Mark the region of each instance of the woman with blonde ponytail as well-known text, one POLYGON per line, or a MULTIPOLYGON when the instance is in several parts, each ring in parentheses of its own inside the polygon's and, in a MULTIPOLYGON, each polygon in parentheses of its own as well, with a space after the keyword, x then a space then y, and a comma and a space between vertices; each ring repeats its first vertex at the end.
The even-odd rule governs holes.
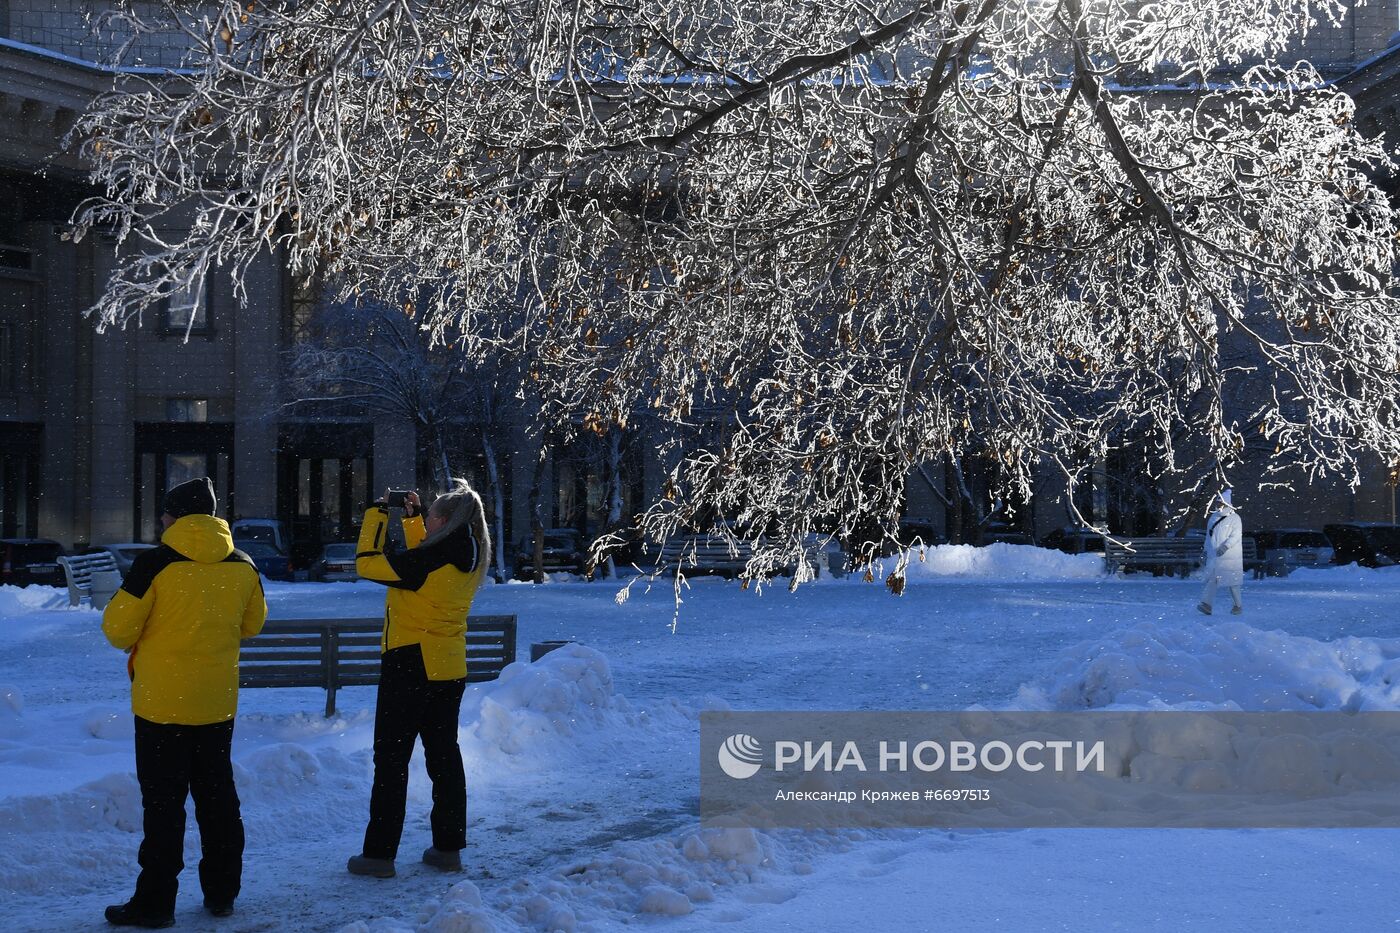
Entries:
POLYGON ((423 862, 448 872, 461 870, 460 850, 465 846, 466 804, 465 778, 457 736, 459 711, 467 677, 465 636, 471 604, 490 561, 490 542, 481 500, 465 481, 455 480, 432 503, 424 517, 417 493, 406 494, 402 521, 407 549, 388 553, 384 548, 389 517, 387 499, 376 503, 366 512, 358 545, 357 570, 361 577, 387 586, 374 740, 374 778, 369 821, 361 854, 350 857, 347 868, 353 874, 392 878, 404 821, 409 764, 416 739, 421 737, 427 769, 433 784, 432 844, 423 854, 423 862))

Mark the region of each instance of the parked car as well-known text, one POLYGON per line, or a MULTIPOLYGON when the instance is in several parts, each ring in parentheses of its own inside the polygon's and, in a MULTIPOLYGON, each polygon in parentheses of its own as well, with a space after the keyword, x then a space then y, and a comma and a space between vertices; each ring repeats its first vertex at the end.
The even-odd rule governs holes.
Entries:
POLYGON ((232 522, 230 526, 232 537, 236 540, 256 540, 269 544, 284 555, 289 553, 290 538, 284 525, 281 521, 269 518, 241 518, 232 522))
POLYGON ((355 566, 357 544, 353 543, 333 543, 325 545, 320 555, 310 568, 310 579, 326 582, 343 581, 355 582, 359 579, 355 566))
POLYGON ((271 580, 292 580, 291 562, 288 556, 270 544, 260 540, 234 538, 234 546, 252 559, 259 573, 271 580))
POLYGON ((1072 554, 1089 553, 1104 553, 1105 549, 1104 536, 1091 528, 1067 526, 1051 532, 1042 539, 1041 546, 1072 554))
POLYGON ((66 586, 66 581, 62 567, 56 561, 63 554, 63 549, 58 542, 48 539, 13 538, 0 540, 0 585, 26 586, 32 584, 56 586, 66 586))
POLYGON ((1324 525, 1324 532, 1334 548, 1333 562, 1337 564, 1348 564, 1355 563, 1374 568, 1400 565, 1400 526, 1381 523, 1351 522, 1324 525))
POLYGON ((1249 536, 1255 539, 1257 551, 1257 564, 1261 572, 1282 577, 1298 567, 1320 567, 1329 565, 1333 562, 1334 550, 1328 536, 1321 531, 1305 529, 1274 529, 1249 532, 1249 536))
POLYGON ((906 549, 917 546, 932 547, 946 543, 946 539, 938 527, 929 520, 916 518, 905 518, 900 521, 896 534, 900 547, 906 549))
POLYGON ((980 547, 998 543, 1021 545, 1034 545, 1033 539, 1025 533, 1000 529, 995 529, 984 532, 981 538, 980 547))
MULTIPOLYGON (((573 528, 556 528, 544 530, 543 570, 547 573, 562 572, 585 574, 587 567, 587 556, 583 549, 580 533, 573 528)), ((534 534, 527 534, 518 543, 514 560, 514 574, 519 579, 530 579, 534 572, 534 534)))
POLYGON ((96 545, 85 550, 84 553, 95 553, 104 552, 111 555, 116 562, 119 573, 125 578, 135 558, 144 551, 153 549, 157 545, 135 542, 124 542, 126 543, 106 544, 96 545))

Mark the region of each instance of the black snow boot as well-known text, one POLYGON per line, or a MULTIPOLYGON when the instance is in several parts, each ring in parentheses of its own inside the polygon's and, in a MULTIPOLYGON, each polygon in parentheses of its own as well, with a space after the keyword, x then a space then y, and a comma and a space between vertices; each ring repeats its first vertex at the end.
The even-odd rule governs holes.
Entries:
POLYGON ((422 858, 423 863, 447 872, 459 872, 463 869, 459 851, 445 850, 440 850, 434 847, 430 847, 424 851, 422 858))
POLYGON ((396 873, 394 860, 375 858, 362 855, 355 855, 348 860, 347 869, 351 874, 380 878, 394 878, 396 873))
POLYGON ((205 901, 204 906, 206 911, 213 916, 219 918, 223 918, 231 916, 234 910, 232 902, 213 902, 205 901))
POLYGON ((162 929, 175 925, 173 913, 157 913, 143 907, 132 900, 125 904, 108 906, 105 911, 105 917, 108 923, 114 926, 125 926, 152 929, 162 929))

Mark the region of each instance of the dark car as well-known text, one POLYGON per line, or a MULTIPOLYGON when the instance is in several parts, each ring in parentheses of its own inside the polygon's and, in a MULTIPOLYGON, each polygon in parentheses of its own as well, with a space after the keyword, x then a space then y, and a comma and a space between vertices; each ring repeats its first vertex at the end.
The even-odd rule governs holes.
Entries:
POLYGON ((260 574, 271 580, 292 580, 291 562, 288 557, 272 545, 262 541, 247 539, 234 539, 234 546, 251 558, 260 574))
POLYGON ((1346 564, 1356 563, 1362 566, 1376 568, 1400 565, 1400 526, 1390 524, 1353 522, 1324 525, 1324 531, 1334 550, 1333 563, 1346 564))
MULTIPOLYGON (((543 570, 547 573, 562 572, 582 574, 586 572, 587 557, 582 548, 580 533, 576 529, 557 528, 544 530, 543 570)), ((514 573, 518 579, 530 579, 534 572, 534 535, 522 537, 517 547, 514 562, 514 573)))
POLYGON ((1062 551, 1069 554, 1096 553, 1102 554, 1105 550, 1104 536, 1090 528, 1065 527, 1052 531, 1042 539, 1041 546, 1062 551))
POLYGON ((987 530, 982 534, 979 546, 986 546, 999 543, 1006 544, 1032 546, 1034 542, 1030 535, 1021 532, 1000 528, 987 530))
POLYGON ((64 554, 62 548, 58 542, 47 539, 17 539, 0 539, 0 585, 26 586, 32 584, 56 586, 65 586, 66 582, 63 570, 57 559, 64 554))
POLYGON ((939 528, 930 521, 916 518, 905 518, 900 521, 896 532, 896 536, 900 547, 905 550, 915 547, 933 547, 946 543, 946 539, 939 528))

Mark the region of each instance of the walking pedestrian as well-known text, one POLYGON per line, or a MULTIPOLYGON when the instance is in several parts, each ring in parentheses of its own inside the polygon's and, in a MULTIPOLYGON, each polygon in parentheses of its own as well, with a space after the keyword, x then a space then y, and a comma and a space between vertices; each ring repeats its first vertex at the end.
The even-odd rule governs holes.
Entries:
POLYGON ((1216 507, 1207 521, 1205 546, 1205 587, 1198 610, 1206 615, 1212 614, 1212 605, 1218 588, 1223 585, 1229 590, 1232 600, 1232 615, 1242 613, 1243 553, 1242 520, 1232 504, 1232 491, 1226 487, 1216 497, 1216 507))

